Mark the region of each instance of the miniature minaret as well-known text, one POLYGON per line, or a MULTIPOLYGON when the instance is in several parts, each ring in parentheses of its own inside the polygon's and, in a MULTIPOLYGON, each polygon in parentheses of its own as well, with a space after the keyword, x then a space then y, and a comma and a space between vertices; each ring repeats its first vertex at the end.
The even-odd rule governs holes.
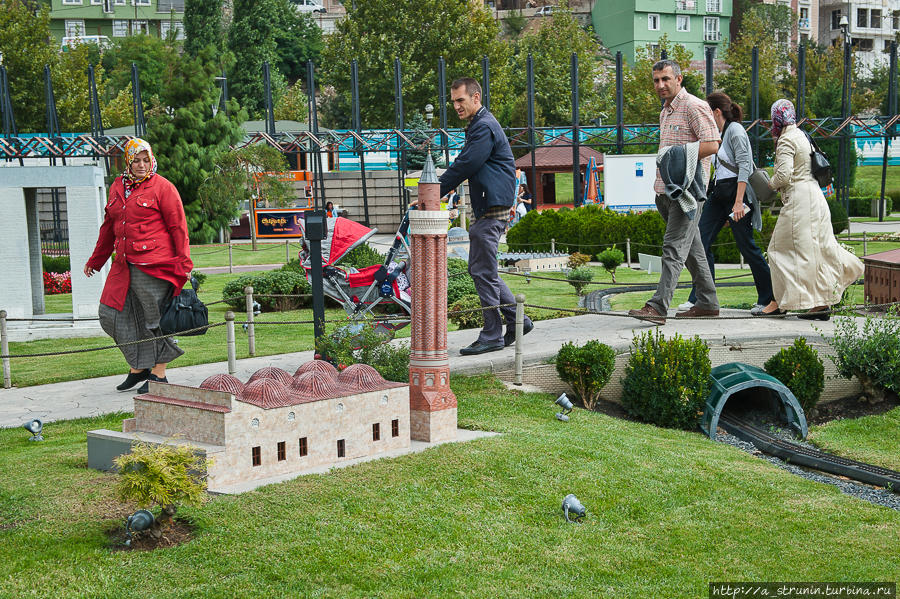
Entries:
POLYGON ((412 440, 436 442, 456 439, 457 426, 457 401, 449 386, 450 373, 447 346, 447 228, 449 213, 440 209, 440 185, 429 151, 418 185, 419 209, 410 211, 410 232, 412 239, 411 264, 412 298, 410 375, 410 432, 412 440))

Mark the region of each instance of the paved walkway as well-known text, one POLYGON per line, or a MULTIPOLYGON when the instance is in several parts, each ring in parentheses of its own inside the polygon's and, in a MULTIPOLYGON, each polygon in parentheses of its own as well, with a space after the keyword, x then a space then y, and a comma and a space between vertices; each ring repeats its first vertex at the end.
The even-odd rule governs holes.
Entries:
MULTIPOLYGON (((16 427, 33 418, 49 421, 96 416, 113 412, 133 410, 133 392, 119 393, 114 388, 124 377, 125 368, 123 363, 123 374, 119 375, 0 391, 0 427, 16 427)), ((568 318, 535 322, 535 329, 523 341, 523 360, 526 365, 542 363, 554 357, 563 343, 570 341, 582 344, 594 338, 623 351, 629 346, 635 332, 649 329, 653 326, 625 316, 587 314, 568 318)), ((833 322, 815 322, 816 330, 810 322, 791 317, 786 318, 730 320, 726 318, 688 321, 671 318, 661 329, 666 335, 699 336, 712 342, 743 343, 753 341, 783 339, 803 335, 811 338, 832 332, 833 322)), ((514 347, 478 356, 461 356, 458 350, 475 340, 476 332, 471 330, 449 332, 448 339, 452 374, 472 374, 514 369, 514 347)), ((265 366, 276 366, 293 373, 299 365, 313 358, 313 351, 293 353, 238 360, 236 376, 245 382, 253 372, 265 366)), ((197 386, 210 375, 227 372, 227 363, 223 362, 169 369, 168 378, 173 383, 197 386)), ((747 311, 723 310, 722 317, 747 315, 747 311)))

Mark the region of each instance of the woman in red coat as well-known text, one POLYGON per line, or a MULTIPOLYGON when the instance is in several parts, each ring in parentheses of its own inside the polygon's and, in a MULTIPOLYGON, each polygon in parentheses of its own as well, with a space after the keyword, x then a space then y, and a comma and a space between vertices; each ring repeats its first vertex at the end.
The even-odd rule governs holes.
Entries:
POLYGON ((100 270, 114 252, 114 259, 100 299, 99 315, 102 328, 118 344, 150 339, 156 340, 124 346, 120 349, 131 368, 128 376, 116 389, 125 391, 144 381, 138 392, 148 392, 148 380, 166 382, 166 365, 184 353, 171 338, 163 338, 159 326, 161 314, 169 299, 178 294, 189 278, 192 267, 186 219, 180 196, 174 185, 156 172, 157 165, 149 143, 136 137, 127 143, 125 149, 125 172, 112 183, 103 223, 94 252, 84 267, 84 274, 89 277, 100 270))

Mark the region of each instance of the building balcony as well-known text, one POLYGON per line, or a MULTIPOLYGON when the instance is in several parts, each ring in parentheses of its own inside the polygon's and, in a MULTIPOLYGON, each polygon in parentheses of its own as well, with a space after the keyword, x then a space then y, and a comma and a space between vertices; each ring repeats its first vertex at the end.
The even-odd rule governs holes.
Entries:
POLYGON ((698 5, 700 0, 675 0, 675 8, 676 12, 689 12, 696 13, 698 9, 698 5))
POLYGON ((722 36, 721 32, 717 31, 708 31, 704 33, 704 42, 719 42, 722 40, 722 36))
POLYGON ((800 18, 798 21, 798 28, 806 30, 810 29, 810 22, 809 18, 800 18))

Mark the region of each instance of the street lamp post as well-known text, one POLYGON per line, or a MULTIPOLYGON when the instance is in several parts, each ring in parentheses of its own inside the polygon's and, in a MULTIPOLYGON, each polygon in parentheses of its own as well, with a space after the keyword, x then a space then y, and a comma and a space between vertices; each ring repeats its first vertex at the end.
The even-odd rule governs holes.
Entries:
MULTIPOLYGON (((851 111, 850 102, 850 57, 851 42, 848 32, 849 21, 846 15, 842 14, 839 21, 842 34, 843 58, 843 74, 841 112, 842 126, 847 120, 851 111)), ((849 185, 849 164, 848 131, 845 127, 840 140, 839 151, 840 175, 838 183, 838 200, 843 203, 845 210, 849 211, 849 200, 847 196, 849 185)))

